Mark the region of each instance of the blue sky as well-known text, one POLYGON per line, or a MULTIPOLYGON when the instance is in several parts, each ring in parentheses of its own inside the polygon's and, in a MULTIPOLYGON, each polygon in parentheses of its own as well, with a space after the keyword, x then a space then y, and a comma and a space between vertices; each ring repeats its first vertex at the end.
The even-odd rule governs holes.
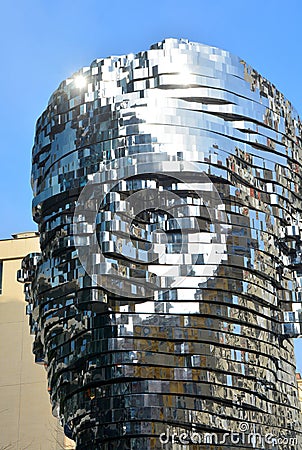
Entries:
POLYGON ((302 67, 301 50, 301 26, 302 6, 295 0, 284 2, 273 0, 247 2, 243 0, 158 0, 146 1, 54 0, 50 2, 45 0, 14 0, 2 2, 0 20, 0 46, 2 65, 0 72, 0 110, 1 138, 0 143, 1 165, 1 213, 0 238, 9 238, 11 233, 36 228, 31 219, 31 191, 29 183, 31 150, 36 120, 45 107, 49 97, 61 81, 84 65, 89 65, 93 59, 110 55, 134 52, 146 49, 153 43, 168 37, 182 37, 227 49, 240 56, 274 83, 292 102, 302 112, 302 91, 300 87, 302 67))
MULTIPOLYGON (((302 114, 302 90, 300 86, 302 69, 301 46, 301 34, 302 4, 301 0, 261 0, 246 1, 242 0, 166 0, 139 1, 63 0, 4 0, 1 5, 0 24, 0 52, 1 56, 0 85, 0 123, 1 129, 0 152, 1 158, 0 169, 1 209, 0 238, 9 238, 11 233, 37 229, 31 219, 30 159, 36 120, 46 105, 49 97, 61 81, 83 66, 90 64, 93 59, 111 55, 135 52, 147 49, 153 43, 168 37, 182 37, 220 47, 240 56, 277 86, 302 114)), ((302 345, 298 347, 298 367, 302 372, 302 345)))

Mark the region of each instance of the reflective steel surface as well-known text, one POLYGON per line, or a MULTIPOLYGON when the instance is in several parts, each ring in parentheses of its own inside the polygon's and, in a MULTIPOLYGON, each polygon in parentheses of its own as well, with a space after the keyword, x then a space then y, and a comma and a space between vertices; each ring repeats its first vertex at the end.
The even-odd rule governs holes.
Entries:
POLYGON ((28 255, 18 278, 24 282, 31 330, 36 335, 34 349, 36 360, 46 365, 53 411, 62 419, 67 434, 77 441, 77 449, 215 449, 226 448, 297 449, 302 443, 292 338, 301 335, 301 299, 302 281, 301 248, 301 178, 302 174, 301 121, 293 107, 275 87, 239 58, 223 50, 184 40, 167 39, 145 52, 96 60, 60 84, 38 122, 33 153, 32 185, 34 193, 33 214, 41 235, 41 255, 28 255))

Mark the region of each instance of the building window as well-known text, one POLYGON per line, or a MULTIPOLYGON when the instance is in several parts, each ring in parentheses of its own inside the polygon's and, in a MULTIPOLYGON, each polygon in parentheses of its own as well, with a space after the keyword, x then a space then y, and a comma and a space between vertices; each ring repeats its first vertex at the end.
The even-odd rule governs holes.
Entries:
POLYGON ((3 261, 0 261, 0 296, 2 293, 2 280, 3 276, 2 278, 3 272, 3 261))

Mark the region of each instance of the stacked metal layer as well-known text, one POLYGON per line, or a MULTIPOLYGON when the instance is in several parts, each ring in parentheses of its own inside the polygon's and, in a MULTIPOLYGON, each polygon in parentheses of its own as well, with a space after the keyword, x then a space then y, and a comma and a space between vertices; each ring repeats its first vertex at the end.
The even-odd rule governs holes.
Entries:
POLYGON ((181 433, 188 433, 188 448, 265 448, 291 449, 301 445, 300 424, 292 336, 300 335, 301 281, 301 181, 302 171, 301 122, 293 107, 274 86, 237 57, 219 49, 183 40, 168 39, 141 53, 96 60, 62 83, 51 97, 47 108, 38 121, 33 152, 33 213, 41 234, 41 255, 34 275, 26 280, 26 272, 31 270, 30 259, 25 260, 23 277, 30 294, 31 327, 36 336, 35 348, 38 360, 46 363, 54 413, 61 417, 67 433, 75 439, 79 450, 182 448, 181 433), (266 434, 286 439, 273 448, 266 434), (223 435, 240 431, 240 438, 236 443, 223 435), (251 441, 247 433, 258 433, 251 441))

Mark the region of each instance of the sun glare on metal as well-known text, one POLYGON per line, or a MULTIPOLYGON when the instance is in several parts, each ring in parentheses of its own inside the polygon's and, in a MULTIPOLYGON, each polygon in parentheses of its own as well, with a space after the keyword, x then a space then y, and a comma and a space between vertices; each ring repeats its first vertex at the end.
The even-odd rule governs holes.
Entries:
POLYGON ((82 75, 77 75, 74 79, 75 86, 80 89, 85 87, 86 85, 86 78, 82 75))

